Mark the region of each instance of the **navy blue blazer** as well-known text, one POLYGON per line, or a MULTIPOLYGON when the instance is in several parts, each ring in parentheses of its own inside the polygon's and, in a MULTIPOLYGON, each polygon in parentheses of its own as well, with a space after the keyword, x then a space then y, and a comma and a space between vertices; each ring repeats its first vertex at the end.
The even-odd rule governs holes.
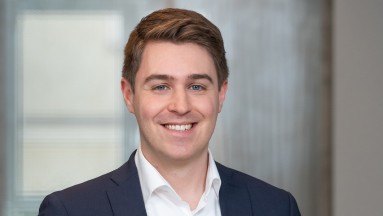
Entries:
MULTIPOLYGON (((40 205, 39 216, 146 216, 146 212, 141 190, 138 174, 133 153, 128 162, 119 168, 109 173, 94 179, 51 194, 46 197, 40 205)), ((301 216, 295 200, 291 194, 283 190, 279 189, 253 177, 216 163, 222 182, 219 194, 219 199, 222 216, 249 216, 253 215, 258 216, 301 216)))

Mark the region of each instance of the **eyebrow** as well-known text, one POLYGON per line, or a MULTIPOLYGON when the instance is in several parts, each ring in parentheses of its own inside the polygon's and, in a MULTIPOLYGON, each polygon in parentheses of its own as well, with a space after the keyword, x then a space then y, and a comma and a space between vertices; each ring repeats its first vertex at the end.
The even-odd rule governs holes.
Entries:
POLYGON ((149 76, 145 79, 144 83, 147 83, 153 80, 174 80, 174 77, 168 75, 162 74, 154 74, 149 76))
MULTIPOLYGON (((144 83, 147 83, 153 80, 172 80, 176 79, 172 76, 171 76, 164 74, 154 74, 149 76, 145 79, 144 83)), ((195 80, 201 79, 205 79, 212 83, 214 83, 212 78, 209 75, 205 74, 192 74, 188 76, 188 79, 195 80)))
POLYGON ((208 80, 209 82, 213 84, 213 80, 209 75, 205 74, 192 74, 188 76, 188 78, 193 80, 204 79, 208 80))

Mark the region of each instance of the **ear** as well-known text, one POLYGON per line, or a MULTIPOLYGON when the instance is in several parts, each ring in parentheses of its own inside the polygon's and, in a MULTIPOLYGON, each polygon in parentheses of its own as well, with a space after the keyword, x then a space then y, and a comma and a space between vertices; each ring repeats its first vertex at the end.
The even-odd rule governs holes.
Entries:
POLYGON ((219 112, 221 112, 223 107, 223 104, 225 99, 228 86, 228 80, 225 80, 219 90, 219 112))
POLYGON ((121 89, 124 99, 126 105, 129 111, 129 112, 134 113, 134 95, 132 87, 128 80, 127 80, 124 78, 122 78, 121 81, 121 89))

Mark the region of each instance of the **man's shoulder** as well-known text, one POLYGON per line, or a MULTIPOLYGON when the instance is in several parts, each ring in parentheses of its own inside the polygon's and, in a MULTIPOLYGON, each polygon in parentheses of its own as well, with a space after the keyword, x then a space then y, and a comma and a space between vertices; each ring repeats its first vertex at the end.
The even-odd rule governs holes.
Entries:
MULTIPOLYGON (((92 213, 97 212, 108 213, 112 210, 109 208, 105 208, 109 205, 96 205, 93 203, 107 203, 108 201, 106 196, 105 196, 107 188, 110 187, 111 183, 110 177, 113 172, 111 172, 101 176, 73 186, 67 188, 59 191, 54 192, 45 197, 43 201, 40 206, 39 212, 39 216, 57 216, 73 214, 76 215, 82 214, 86 208, 88 212, 92 213)), ((91 215, 89 214, 83 214, 86 215, 91 215)))
POLYGON ((221 185, 220 196, 223 200, 228 212, 231 208, 233 212, 243 211, 242 215, 289 215, 300 216, 299 210, 295 198, 288 192, 242 172, 229 168, 218 163, 216 163, 218 171, 220 175, 222 184, 221 185), (253 209, 250 214, 249 209, 253 209))
POLYGON ((221 176, 222 183, 226 183, 240 187, 246 187, 246 190, 250 192, 250 195, 255 196, 262 196, 262 199, 269 198, 273 199, 291 196, 290 193, 282 189, 272 185, 262 180, 242 172, 225 166, 219 163, 215 163, 217 164, 217 168, 221 176))
POLYGON ((117 169, 95 178, 64 189, 59 191, 54 192, 45 197, 40 207, 40 211, 39 215, 59 215, 65 211, 77 212, 73 215, 83 214, 83 212, 89 212, 84 215, 94 215, 95 212, 108 214, 111 210, 108 204, 109 202, 107 195, 108 190, 115 188, 119 183, 126 180, 128 173, 127 164, 125 164, 117 169))

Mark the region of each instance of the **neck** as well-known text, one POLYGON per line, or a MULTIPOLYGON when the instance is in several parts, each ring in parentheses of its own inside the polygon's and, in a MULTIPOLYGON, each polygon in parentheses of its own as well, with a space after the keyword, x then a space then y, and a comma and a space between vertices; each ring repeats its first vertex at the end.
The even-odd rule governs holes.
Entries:
POLYGON ((196 208, 203 193, 204 193, 208 168, 209 155, 206 149, 206 154, 204 154, 198 158, 194 158, 192 162, 174 162, 163 164, 165 163, 153 163, 149 161, 158 171, 163 177, 171 186, 182 199, 188 203, 191 209, 195 209, 196 208))

